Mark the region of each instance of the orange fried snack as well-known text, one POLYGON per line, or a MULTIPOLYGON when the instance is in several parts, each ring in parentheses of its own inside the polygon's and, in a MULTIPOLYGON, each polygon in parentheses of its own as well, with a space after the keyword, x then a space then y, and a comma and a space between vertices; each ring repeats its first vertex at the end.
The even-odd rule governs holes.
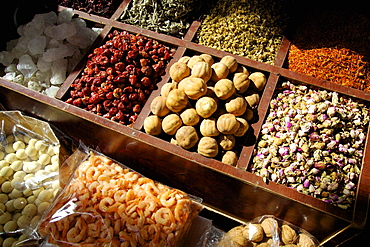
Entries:
POLYGON ((122 167, 106 157, 92 154, 89 158, 80 165, 76 171, 74 177, 57 200, 55 204, 42 220, 39 229, 40 235, 44 237, 48 236, 48 241, 59 246, 120 246, 124 247, 135 246, 175 246, 188 228, 191 221, 198 213, 199 206, 194 203, 185 192, 169 187, 142 176, 138 173, 122 167))

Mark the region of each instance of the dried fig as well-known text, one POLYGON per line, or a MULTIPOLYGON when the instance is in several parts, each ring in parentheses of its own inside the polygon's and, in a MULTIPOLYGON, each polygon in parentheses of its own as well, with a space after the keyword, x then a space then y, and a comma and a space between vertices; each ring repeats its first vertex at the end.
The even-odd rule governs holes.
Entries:
POLYGON ((295 242, 297 238, 297 234, 295 230, 288 225, 284 224, 281 228, 281 238, 283 243, 286 244, 291 244, 295 242))
POLYGON ((268 237, 272 237, 278 230, 278 223, 275 219, 271 218, 265 218, 261 223, 261 225, 264 231, 266 236, 268 237))
POLYGON ((264 232, 262 226, 259 224, 251 224, 251 223, 246 225, 243 232, 243 236, 247 239, 253 242, 261 242, 264 237, 264 232))
POLYGON ((315 247, 316 245, 312 239, 307 235, 303 233, 300 233, 298 236, 298 241, 297 246, 300 247, 315 247))
POLYGON ((230 236, 233 241, 240 247, 243 247, 247 245, 248 241, 243 235, 244 227, 245 226, 238 226, 233 228, 227 232, 228 236, 230 236))

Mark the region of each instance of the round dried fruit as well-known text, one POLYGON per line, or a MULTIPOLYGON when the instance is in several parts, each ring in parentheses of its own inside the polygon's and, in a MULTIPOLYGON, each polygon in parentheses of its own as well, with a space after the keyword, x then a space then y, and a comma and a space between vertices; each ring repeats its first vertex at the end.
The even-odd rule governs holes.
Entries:
POLYGON ((176 88, 176 84, 172 82, 167 82, 169 83, 165 83, 162 87, 161 90, 160 95, 166 97, 168 96, 168 94, 171 90, 176 88))
POLYGON ((249 106, 249 107, 253 108, 258 105, 258 104, 260 100, 260 96, 256 91, 252 90, 247 90, 249 91, 246 91, 245 95, 245 99, 247 102, 249 106))
POLYGON ((199 116, 206 118, 210 117, 217 109, 217 103, 213 98, 206 96, 204 96, 200 98, 196 101, 195 108, 199 116))
POLYGON ((298 236, 298 241, 297 245, 301 247, 315 247, 316 245, 312 239, 313 238, 311 238, 307 235, 303 233, 300 233, 298 236))
POLYGON ((187 77, 180 81, 178 85, 178 89, 183 90, 187 96, 191 99, 195 100, 206 94, 207 90, 207 85, 203 79, 202 78, 192 77, 187 77))
POLYGON ((236 116, 240 116, 244 114, 247 108, 247 103, 244 97, 240 96, 241 95, 236 95, 236 96, 229 98, 225 104, 225 107, 226 111, 236 116))
POLYGON ((240 123, 236 118, 235 115, 228 113, 221 115, 217 120, 217 129, 223 134, 233 134, 238 130, 240 123))
POLYGON ((211 66, 214 64, 214 60, 212 56, 208 54, 201 54, 200 57, 211 66))
POLYGON ((238 64, 236 58, 232 56, 228 55, 227 55, 223 57, 222 57, 220 61, 220 63, 222 63, 226 65, 229 69, 230 73, 231 73, 235 72, 238 66, 238 64))
POLYGON ((218 62, 216 63, 215 63, 211 66, 212 70, 212 73, 211 80, 215 82, 219 81, 221 79, 225 79, 229 75, 229 71, 228 67, 225 64, 218 62))
POLYGON ((248 88, 250 84, 250 79, 249 79, 247 74, 239 72, 240 73, 235 73, 233 77, 233 82, 236 89, 239 93, 244 93, 248 88))
POLYGON ((184 148, 185 149, 189 149, 196 145, 199 139, 198 136, 196 129, 192 126, 181 126, 177 131, 175 135, 176 140, 178 145, 184 148))
POLYGON ((252 72, 254 73, 250 74, 249 78, 251 81, 250 85, 251 89, 257 90, 258 91, 262 91, 267 81, 266 76, 261 72, 252 72))
POLYGON ((187 108, 189 109, 185 109, 180 115, 181 118, 184 125, 194 126, 195 125, 200 121, 200 117, 196 111, 195 108, 187 108))
POLYGON ((238 117, 236 118, 239 123, 239 127, 235 133, 233 134, 238 137, 244 136, 244 135, 247 131, 249 128, 249 124, 246 119, 241 117, 238 117))
POLYGON ((199 129, 200 127, 200 133, 204 136, 208 137, 217 136, 219 135, 219 131, 217 130, 216 123, 216 119, 214 118, 205 118, 207 119, 203 119, 201 123, 199 129))
POLYGON ((222 158, 221 162, 232 166, 236 166, 238 158, 237 154, 233 151, 227 151, 222 157, 222 158))
POLYGON ((206 62, 197 62, 193 67, 191 71, 191 76, 196 77, 203 79, 205 83, 209 81, 212 75, 212 69, 210 65, 206 62))
POLYGON ((166 97, 162 96, 156 96, 151 103, 150 107, 151 111, 153 114, 161 117, 167 115, 170 111, 166 105, 166 97))
POLYGON ((199 140, 197 152, 202 155, 208 157, 213 157, 217 156, 218 152, 218 146, 217 142, 214 138, 210 137, 203 137, 199 140))
POLYGON ((178 89, 174 89, 169 92, 167 97, 166 100, 166 105, 168 108, 169 109, 174 112, 179 112, 185 108, 187 106, 188 102, 188 97, 183 90, 178 89))
POLYGON ((214 86, 214 91, 217 97, 221 99, 221 100, 225 100, 235 94, 236 90, 234 85, 232 81, 228 79, 222 79, 218 81, 217 81, 215 85, 214 86))
POLYGON ((244 226, 238 226, 231 229, 227 232, 227 234, 237 245, 238 246, 242 247, 247 246, 248 240, 243 236, 244 226))
POLYGON ((150 135, 157 135, 161 134, 162 130, 162 121, 159 117, 155 115, 150 115, 152 116, 149 116, 144 120, 143 127, 146 133, 150 135))
POLYGON ((170 114, 163 118, 162 123, 162 129, 166 134, 170 135, 174 135, 178 129, 182 126, 182 121, 180 117, 176 114, 170 114))
POLYGON ((222 134, 217 137, 217 140, 220 146, 223 150, 230 150, 234 148, 236 141, 234 135, 226 135, 222 134))
POLYGON ((187 62, 187 66, 191 69, 193 69, 194 65, 199 62, 204 62, 204 60, 201 56, 197 55, 193 55, 195 56, 190 57, 189 61, 187 62))
POLYGON ((170 67, 169 72, 170 76, 173 81, 178 82, 182 80, 184 78, 189 76, 191 72, 190 68, 187 65, 187 64, 180 62, 176 62, 170 67))

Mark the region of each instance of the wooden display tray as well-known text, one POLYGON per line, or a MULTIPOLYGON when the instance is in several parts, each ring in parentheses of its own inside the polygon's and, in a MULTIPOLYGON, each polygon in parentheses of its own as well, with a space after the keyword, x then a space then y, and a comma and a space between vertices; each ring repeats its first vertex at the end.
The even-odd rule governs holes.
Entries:
MULTIPOLYGON (((356 204, 349 210, 345 210, 273 182, 267 184, 258 176, 245 170, 251 160, 255 141, 258 136, 276 86, 280 78, 293 82, 306 84, 333 91, 369 102, 370 94, 362 91, 342 86, 287 70, 282 67, 286 58, 290 43, 288 39, 284 38, 274 66, 234 55, 239 63, 253 70, 264 72, 269 78, 262 95, 258 110, 258 121, 252 124, 245 144, 236 168, 189 151, 153 136, 148 135, 141 130, 144 120, 150 113, 149 105, 152 99, 160 93, 159 89, 153 92, 132 127, 124 126, 69 104, 62 102, 70 85, 80 73, 86 61, 86 57, 81 60, 75 71, 68 76, 55 98, 48 97, 19 85, 0 78, 0 102, 7 110, 19 110, 31 116, 50 122, 76 141, 80 140, 86 145, 94 148, 98 147, 101 152, 131 167, 144 175, 197 196, 203 198, 204 204, 222 214, 242 222, 246 222, 263 215, 273 215, 305 229, 316 237, 319 241, 327 246, 337 245, 361 232, 365 226, 370 192, 370 172, 369 163, 370 149, 368 148, 369 132, 364 154, 362 172, 358 186, 356 204)), ((168 68, 187 52, 206 53, 219 58, 231 54, 191 42, 201 22, 194 22, 183 39, 173 37, 119 22, 117 19, 130 1, 123 1, 115 14, 109 19, 75 11, 78 16, 104 26, 103 31, 90 50, 102 43, 106 35, 113 29, 127 30, 131 33, 144 35, 177 48, 173 58, 167 68, 167 72, 158 85, 160 87, 169 81, 168 68)), ((59 11, 64 7, 59 7, 59 11)))

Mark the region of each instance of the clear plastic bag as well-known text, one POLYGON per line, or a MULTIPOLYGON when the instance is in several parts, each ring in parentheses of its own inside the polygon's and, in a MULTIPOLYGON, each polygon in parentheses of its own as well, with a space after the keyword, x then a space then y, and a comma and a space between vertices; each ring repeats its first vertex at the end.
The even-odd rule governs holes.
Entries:
POLYGON ((43 239, 41 246, 71 246, 75 245, 98 246, 181 246, 193 220, 202 208, 200 198, 193 197, 179 190, 167 186, 148 178, 113 160, 97 152, 82 147, 67 159, 61 170, 71 172, 72 176, 40 222, 37 228, 37 238, 43 239))
POLYGON ((0 111, 0 183, 1 187, 0 194, 0 243, 4 246, 11 246, 14 242, 18 243, 28 238, 27 232, 38 224, 42 214, 51 204, 60 188, 59 179, 59 164, 60 144, 58 139, 48 123, 25 115, 18 111, 0 111))
MULTIPOLYGON (((309 233, 303 229, 288 222, 270 215, 264 215, 266 216, 259 217, 246 224, 234 227, 226 233, 238 246, 269 246, 271 247, 286 246, 295 247, 293 246, 306 247, 315 247, 319 246, 319 241, 309 233)), ((221 243, 219 247, 228 246, 221 243)))

